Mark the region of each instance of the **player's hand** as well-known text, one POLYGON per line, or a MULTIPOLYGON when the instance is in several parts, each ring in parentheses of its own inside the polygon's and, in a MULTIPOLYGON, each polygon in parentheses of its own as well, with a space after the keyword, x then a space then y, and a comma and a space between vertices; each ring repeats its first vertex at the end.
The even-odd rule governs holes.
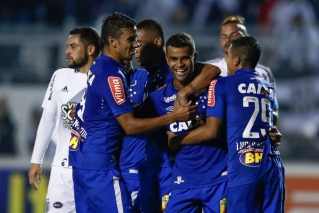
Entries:
POLYGON ((71 110, 71 111, 70 115, 72 119, 73 121, 76 111, 76 106, 73 106, 71 110))
POLYGON ((270 138, 272 141, 274 145, 278 147, 280 144, 282 136, 280 132, 278 130, 276 126, 273 126, 268 134, 269 134, 270 138))
POLYGON ((168 139, 168 145, 170 149, 174 151, 178 150, 178 149, 180 145, 179 141, 178 141, 176 136, 175 138, 175 134, 173 132, 169 131, 167 131, 168 139))
POLYGON ((29 178, 29 182, 33 189, 37 190, 38 188, 38 184, 42 183, 41 182, 41 180, 42 166, 39 164, 34 164, 32 163, 30 167, 29 173, 28 174, 29 178))
POLYGON ((174 121, 179 122, 183 122, 191 120, 195 118, 197 113, 197 110, 198 106, 196 105, 191 105, 191 101, 188 102, 188 103, 180 107, 176 108, 175 107, 173 113, 172 111, 174 117, 174 121))

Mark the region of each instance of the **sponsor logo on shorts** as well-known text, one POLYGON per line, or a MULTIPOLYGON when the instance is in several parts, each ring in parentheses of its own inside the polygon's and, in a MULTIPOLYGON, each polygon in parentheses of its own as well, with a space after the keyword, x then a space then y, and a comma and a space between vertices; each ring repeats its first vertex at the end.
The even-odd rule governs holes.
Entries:
POLYGON ((55 202, 53 205, 54 208, 62 208, 63 206, 64 205, 60 202, 55 202))
POLYGON ((164 195, 162 198, 162 211, 164 212, 166 210, 166 206, 168 202, 169 198, 169 195, 164 195))
MULTIPOLYGON (((251 148, 250 149, 246 149, 241 155, 240 153, 239 159, 242 164, 249 167, 259 167, 261 163, 263 155, 263 149, 255 148, 257 149, 251 148)), ((242 149, 241 151, 243 151, 242 149)))
POLYGON ((184 182, 185 182, 182 178, 181 176, 177 176, 177 180, 173 182, 175 183, 173 184, 180 184, 184 182))
POLYGON ((226 213, 226 198, 222 198, 224 199, 220 200, 220 213, 226 213))
POLYGON ((125 98, 125 94, 123 85, 122 81, 120 77, 108 77, 108 82, 113 96, 115 101, 118 105, 120 105, 124 103, 126 99, 125 98))
POLYGON ((217 80, 213 80, 210 84, 208 91, 208 100, 207 105, 212 107, 213 106, 215 105, 215 96, 214 94, 215 86, 217 82, 217 80))
POLYGON ((46 213, 48 213, 50 209, 50 203, 49 199, 46 199, 46 211, 45 209, 46 213))

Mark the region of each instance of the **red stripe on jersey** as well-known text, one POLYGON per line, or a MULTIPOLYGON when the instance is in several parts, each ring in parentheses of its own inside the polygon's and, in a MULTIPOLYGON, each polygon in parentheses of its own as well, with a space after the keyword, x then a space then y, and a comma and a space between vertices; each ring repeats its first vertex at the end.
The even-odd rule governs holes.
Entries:
POLYGON ((213 107, 215 104, 215 96, 214 94, 215 86, 217 82, 217 80, 212 80, 214 81, 211 81, 208 91, 208 100, 207 105, 211 107, 213 107))
POLYGON ((123 84, 121 78, 117 77, 108 77, 108 82, 113 96, 116 103, 119 105, 123 104, 125 101, 125 94, 123 84))

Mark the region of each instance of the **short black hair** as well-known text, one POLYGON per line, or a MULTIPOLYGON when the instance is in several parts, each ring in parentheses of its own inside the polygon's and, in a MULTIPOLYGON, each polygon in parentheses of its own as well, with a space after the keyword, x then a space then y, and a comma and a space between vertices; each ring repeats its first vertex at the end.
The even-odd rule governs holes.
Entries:
POLYGON ((128 16, 121 13, 116 12, 114 13, 109 15, 104 18, 102 22, 100 45, 101 49, 106 45, 109 45, 107 38, 111 36, 115 38, 119 38, 121 36, 123 27, 124 28, 134 28, 136 24, 136 21, 128 16))
POLYGON ((69 34, 72 35, 80 35, 80 39, 86 46, 90 45, 94 45, 95 49, 94 55, 92 56, 96 57, 100 54, 100 50, 99 43, 100 36, 96 29, 92 28, 94 27, 86 26, 80 26, 82 27, 77 27, 71 30, 69 34))
POLYGON ((180 33, 175 34, 170 37, 167 41, 166 46, 166 53, 167 51, 168 46, 171 46, 176 48, 189 47, 193 56, 194 52, 195 54, 195 43, 191 36, 191 35, 188 34, 184 32, 180 32, 180 33))
POLYGON ((231 44, 232 46, 232 51, 239 55, 239 56, 243 62, 244 63, 249 64, 251 68, 255 68, 261 56, 261 50, 260 45, 259 45, 257 40, 254 38, 250 36, 246 36, 242 37, 239 37, 234 39, 231 44))
POLYGON ((146 29, 144 30, 155 32, 162 40, 162 47, 164 46, 165 42, 165 33, 162 25, 161 24, 161 23, 154 19, 145 19, 145 20, 138 22, 136 26, 138 30, 139 29, 146 29))

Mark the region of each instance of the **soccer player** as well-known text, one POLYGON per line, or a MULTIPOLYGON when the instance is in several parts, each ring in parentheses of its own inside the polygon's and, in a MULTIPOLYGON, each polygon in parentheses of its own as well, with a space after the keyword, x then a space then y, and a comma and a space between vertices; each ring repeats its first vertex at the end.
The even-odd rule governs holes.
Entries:
POLYGON ((272 144, 267 133, 272 125, 275 95, 273 86, 269 83, 262 79, 254 69, 258 62, 261 54, 261 50, 257 41, 252 37, 247 36, 234 39, 229 47, 226 59, 228 70, 228 76, 211 81, 208 93, 207 114, 206 124, 185 135, 175 136, 170 135, 169 143, 171 148, 175 149, 181 144, 190 144, 216 137, 224 123, 227 125, 227 138, 229 157, 228 163, 227 212, 234 213, 258 212, 271 213, 284 211, 284 168, 277 147, 272 144))
POLYGON ((87 87, 80 103, 77 108, 72 129, 72 135, 69 146, 70 163, 73 168, 74 189, 77 213, 86 212, 131 212, 131 208, 130 197, 121 176, 118 163, 121 145, 123 140, 124 132, 128 135, 134 134, 138 134, 152 130, 173 122, 188 120, 196 114, 196 106, 185 105, 169 114, 160 117, 144 119, 139 119, 134 117, 132 104, 127 96, 129 81, 129 73, 122 64, 126 61, 130 61, 135 53, 135 49, 138 45, 136 38, 135 20, 121 13, 115 13, 107 16, 102 23, 101 37, 100 41, 102 53, 97 60, 95 60, 88 74, 87 87))
POLYGON ((52 77, 45 95, 44 100, 42 105, 43 109, 41 120, 39 124, 35 143, 31 161, 31 166, 29 172, 29 182, 36 191, 41 180, 41 174, 42 170, 41 165, 47 148, 50 142, 53 131, 58 122, 58 137, 56 150, 52 165, 46 200, 46 212, 75 212, 74 195, 73 190, 72 169, 69 163, 69 157, 68 146, 70 138, 71 127, 73 122, 71 114, 72 108, 80 101, 86 86, 86 74, 93 62, 98 56, 100 52, 99 45, 99 35, 97 31, 91 27, 78 27, 71 30, 67 43, 66 55, 68 68, 62 68, 55 71, 52 77))
MULTIPOLYGON (((129 158, 121 158, 124 160, 119 164, 122 166, 128 165, 132 166, 133 164, 140 165, 144 163, 142 171, 139 171, 143 185, 139 194, 143 212, 161 211, 157 209, 165 209, 165 205, 171 188, 171 161, 168 153, 167 140, 165 131, 158 131, 147 136, 146 158, 146 162, 141 162, 141 159, 145 158, 145 152, 142 151, 142 146, 145 147, 145 143, 129 141, 132 139, 124 139, 124 144, 129 142, 130 152, 122 150, 122 155, 133 157, 129 158), (156 188, 156 183, 160 185, 156 188)), ((171 81, 173 77, 165 58, 165 53, 164 49, 165 43, 165 34, 163 28, 159 22, 153 19, 147 19, 137 23, 137 40, 139 44, 135 56, 136 60, 140 66, 145 68, 148 72, 147 81, 145 92, 148 93, 152 92, 158 88, 171 81)), ((220 70, 215 66, 203 63, 195 63, 195 71, 200 74, 191 82, 195 87, 199 89, 203 88, 209 84, 211 79, 220 74, 220 70)), ((193 89, 189 88, 184 91, 188 95, 194 93, 193 89)), ((176 96, 172 97, 169 101, 174 102, 176 96)), ((148 110, 141 109, 143 113, 148 110)))
MULTIPOLYGON (((140 168, 144 161, 145 155, 145 137, 144 133, 139 135, 124 135, 119 162, 120 169, 127 188, 132 200, 132 212, 140 212, 139 196, 140 182, 139 173, 140 168)), ((144 69, 137 69, 132 66, 132 61, 125 61, 125 68, 129 70, 130 76, 130 82, 128 92, 128 97, 133 107, 134 112, 134 116, 140 118, 145 118, 146 114, 142 106, 144 101, 147 96, 147 92, 145 90, 145 86, 147 82, 148 72, 144 69)))
MULTIPOLYGON (((244 36, 248 36, 248 33, 246 28, 244 24, 244 18, 240 16, 230 16, 226 18, 225 18, 220 27, 220 43, 222 50, 224 53, 224 57, 217 58, 206 61, 206 63, 209 63, 216 66, 220 68, 221 72, 221 76, 227 76, 227 67, 225 59, 226 59, 228 50, 232 40, 236 38, 244 36)), ((255 69, 260 76, 267 81, 272 84, 275 89, 275 80, 270 69, 270 68, 267 67, 258 63, 255 68, 255 69)), ((278 103, 276 98, 275 100, 275 111, 274 124, 278 123, 277 122, 278 114, 278 103)))
MULTIPOLYGON (((203 212, 224 212, 226 208, 226 193, 227 171, 227 145, 225 137, 216 140, 204 141, 200 145, 183 146, 176 152, 174 157, 175 161, 172 170, 172 189, 165 212, 203 212)), ((198 54, 195 49, 195 44, 191 36, 185 33, 178 33, 170 37, 166 44, 166 59, 174 78, 161 88, 150 94, 151 100, 159 115, 170 113, 174 106, 174 102, 167 102, 164 98, 175 96, 178 91, 189 84, 196 76, 194 69, 194 65, 197 59, 198 54)), ((205 123, 206 117, 207 93, 207 88, 196 93, 190 100, 198 106, 198 110, 196 119, 185 122, 177 122, 167 125, 166 129, 177 135, 194 129, 205 123)))

